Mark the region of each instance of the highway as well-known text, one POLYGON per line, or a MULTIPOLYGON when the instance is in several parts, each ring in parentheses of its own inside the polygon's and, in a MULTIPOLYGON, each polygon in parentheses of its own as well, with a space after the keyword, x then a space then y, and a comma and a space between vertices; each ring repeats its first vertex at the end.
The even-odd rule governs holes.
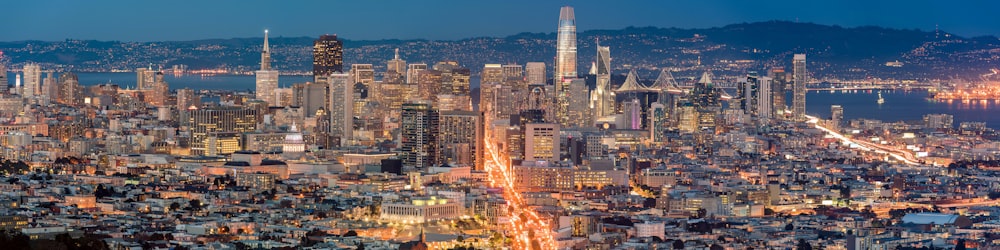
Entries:
POLYGON ((917 160, 915 156, 911 151, 897 149, 890 146, 876 144, 865 141, 853 139, 847 137, 837 132, 822 126, 818 122, 818 118, 812 116, 806 115, 808 119, 808 123, 812 123, 817 128, 826 132, 832 136, 846 143, 853 143, 859 148, 866 150, 888 155, 908 165, 923 165, 918 158, 917 160))

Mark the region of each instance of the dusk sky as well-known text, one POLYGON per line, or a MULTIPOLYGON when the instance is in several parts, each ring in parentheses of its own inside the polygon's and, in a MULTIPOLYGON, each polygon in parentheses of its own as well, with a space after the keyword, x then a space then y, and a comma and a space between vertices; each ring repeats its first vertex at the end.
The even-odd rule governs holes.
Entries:
POLYGON ((786 0, 762 1, 722 1, 710 0, 688 1, 535 1, 526 0, 480 1, 270 1, 244 0, 199 1, 189 0, 163 1, 128 1, 32 0, 5 2, 0 17, 0 41, 84 39, 138 41, 183 40, 242 37, 260 37, 263 29, 270 29, 273 36, 316 36, 327 33, 353 40, 378 39, 456 39, 480 36, 505 36, 523 32, 555 32, 559 6, 568 5, 576 8, 578 30, 618 29, 630 26, 701 28, 744 22, 783 20, 833 24, 850 27, 865 25, 912 29, 933 30, 936 23, 944 30, 964 36, 1000 35, 1000 15, 995 14, 1000 7, 999 1, 868 1, 848 0, 826 1, 786 0))

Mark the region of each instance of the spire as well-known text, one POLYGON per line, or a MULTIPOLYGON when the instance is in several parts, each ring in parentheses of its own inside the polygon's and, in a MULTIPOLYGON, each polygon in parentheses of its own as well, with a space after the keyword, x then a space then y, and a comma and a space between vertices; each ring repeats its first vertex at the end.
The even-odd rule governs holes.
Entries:
POLYGON ((400 59, 399 54, 399 48, 395 48, 394 52, 395 52, 394 58, 395 60, 399 60, 400 59))
POLYGON ((261 70, 270 70, 271 68, 270 62, 271 58, 268 39, 268 35, 269 31, 265 29, 265 32, 262 52, 261 55, 261 70))

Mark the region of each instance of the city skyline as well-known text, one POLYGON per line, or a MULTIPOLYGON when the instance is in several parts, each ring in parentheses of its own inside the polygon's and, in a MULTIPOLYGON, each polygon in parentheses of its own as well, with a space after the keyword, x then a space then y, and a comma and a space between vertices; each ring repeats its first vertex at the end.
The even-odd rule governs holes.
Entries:
POLYGON ((23 1, 8 4, 8 9, 17 10, 0 18, 2 22, 19 24, 0 28, 5 41, 39 40, 50 41, 69 39, 139 41, 170 41, 260 36, 260 30, 271 29, 286 37, 313 36, 320 34, 336 34, 351 40, 412 39, 450 40, 486 36, 505 36, 525 32, 553 33, 554 19, 547 11, 571 4, 577 9, 577 15, 595 17, 580 23, 578 30, 618 29, 627 27, 698 28, 716 27, 739 23, 777 20, 794 21, 850 27, 871 26, 932 31, 937 27, 964 36, 999 35, 1000 28, 990 24, 1000 23, 1000 16, 992 15, 987 11, 999 7, 1000 3, 985 2, 965 5, 951 5, 929 1, 907 2, 874 2, 846 1, 811 3, 795 3, 791 1, 745 2, 732 3, 721 1, 691 2, 630 2, 608 5, 595 1, 573 2, 454 2, 450 1, 426 3, 395 1, 382 4, 302 1, 268 6, 267 2, 238 2, 225 1, 202 3, 196 7, 184 4, 158 5, 154 3, 115 1, 95 3, 81 3, 69 1, 23 1), (99 9, 120 15, 89 15, 88 9, 99 9), (358 20, 373 20, 361 25, 335 25, 358 20), (344 10, 337 15, 329 15, 331 9, 344 10), (504 20, 504 25, 495 25, 497 20, 504 20), (900 10, 891 12, 881 11, 890 8, 900 10), (171 15, 186 16, 176 20, 171 15), (446 11, 453 15, 436 15, 446 11), (156 12, 140 11, 155 8, 156 12))

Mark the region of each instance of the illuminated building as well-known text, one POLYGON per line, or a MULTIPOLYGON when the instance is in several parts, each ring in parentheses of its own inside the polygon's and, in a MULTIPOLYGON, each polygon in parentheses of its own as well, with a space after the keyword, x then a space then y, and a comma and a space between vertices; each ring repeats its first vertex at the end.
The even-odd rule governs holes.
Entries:
POLYGON ((322 35, 320 38, 314 41, 313 54, 313 73, 314 77, 319 77, 329 75, 335 73, 343 73, 343 43, 338 39, 336 35, 322 35))
POLYGON ((241 133, 231 132, 212 132, 214 133, 209 133, 206 139, 204 155, 210 156, 225 155, 231 154, 238 151, 243 147, 240 145, 241 133))
MULTIPOLYGON (((0 93, 6 93, 10 90, 8 88, 9 81, 7 77, 8 71, 7 65, 2 62, 0 62, 0 93)), ((2 59, 2 55, 0 55, 0 59, 2 59)))
POLYGON ((784 116, 784 113, 787 108, 787 105, 785 96, 786 92, 787 76, 783 68, 772 68, 768 76, 773 79, 772 86, 772 108, 775 116, 779 118, 784 116))
POLYGON ((290 129, 288 134, 285 135, 284 142, 282 146, 282 152, 283 156, 287 159, 296 159, 301 158, 305 150, 305 144, 303 134, 298 131, 296 124, 293 124, 290 129))
POLYGON ((831 124, 833 127, 832 131, 833 130, 839 130, 840 127, 843 121, 843 113, 844 111, 842 106, 840 105, 832 105, 831 108, 831 124))
POLYGON ((568 118, 568 107, 571 98, 579 98, 582 96, 575 96, 569 92, 572 81, 569 80, 577 77, 577 48, 575 19, 573 7, 568 6, 563 6, 560 11, 558 26, 556 51, 554 84, 556 85, 556 95, 557 99, 556 116, 560 124, 566 125, 568 118))
POLYGON ((953 127, 954 116, 949 114, 927 114, 923 116, 924 127, 931 129, 952 129, 953 127))
POLYGON ((68 72, 61 74, 59 78, 60 84, 59 96, 58 101, 61 103, 68 105, 79 105, 82 101, 83 96, 82 89, 79 84, 78 75, 68 72))
POLYGON ((561 127, 557 124, 551 123, 529 123, 523 124, 524 132, 524 152, 526 161, 546 161, 554 163, 559 161, 560 151, 559 131, 561 127))
POLYGON ((642 115, 641 104, 638 99, 633 99, 622 103, 624 120, 624 129, 637 130, 642 128, 642 115))
POLYGON ((37 64, 32 63, 24 64, 23 71, 23 84, 22 88, 19 92, 23 97, 27 98, 31 98, 39 94, 41 85, 42 78, 42 74, 41 67, 37 64))
POLYGON ((330 119, 330 135, 340 139, 340 146, 348 145, 348 141, 352 139, 354 123, 353 120, 354 115, 353 110, 353 102, 354 92, 350 74, 333 73, 327 75, 326 79, 329 85, 329 97, 330 99, 328 108, 330 119))
POLYGON ((442 220, 458 218, 463 215, 464 207, 458 202, 453 201, 447 198, 434 196, 426 197, 412 197, 408 202, 403 202, 383 203, 380 208, 380 220, 384 222, 405 223, 412 223, 417 224, 442 220))
POLYGON ((437 162, 434 158, 437 154, 437 142, 439 115, 437 110, 433 109, 432 105, 425 101, 403 103, 401 117, 401 147, 403 164, 405 167, 420 168, 424 168, 432 166, 437 162))
POLYGON ((571 83, 568 90, 569 95, 573 97, 568 100, 566 121, 566 125, 572 127, 588 127, 593 126, 592 111, 587 96, 589 95, 588 88, 584 79, 580 78, 571 79, 571 83))
POLYGON ((407 67, 406 61, 401 59, 399 55, 399 50, 397 47, 394 51, 394 58, 387 62, 387 66, 386 73, 389 74, 390 72, 402 75, 406 73, 407 67))
POLYGON ((524 70, 522 66, 517 64, 505 64, 501 66, 502 68, 502 75, 504 80, 507 81, 513 80, 520 81, 524 80, 524 70))
POLYGON ((669 122, 670 115, 665 105, 661 103, 657 102, 652 104, 650 108, 649 123, 648 123, 651 135, 651 139, 655 142, 664 142, 666 138, 665 134, 670 127, 670 120, 669 122))
POLYGON ((590 160, 590 161, 574 170, 573 185, 579 190, 588 187, 592 187, 599 190, 606 186, 624 186, 628 185, 628 177, 627 172, 623 169, 617 169, 612 160, 590 160))
POLYGON ((438 165, 445 164, 456 164, 456 166, 471 166, 476 170, 482 169, 482 141, 483 132, 482 121, 480 113, 471 111, 441 111, 439 118, 439 133, 437 137, 438 150, 435 152, 439 155, 436 158, 438 165))
POLYGON ((554 162, 546 161, 525 160, 521 164, 513 166, 515 186, 518 192, 543 192, 566 191, 571 191, 575 188, 573 182, 575 176, 573 168, 569 167, 561 166, 554 162))
POLYGON ((208 109, 194 110, 190 110, 191 138, 191 150, 193 154, 199 155, 203 155, 207 153, 208 148, 215 145, 209 144, 208 139, 212 134, 219 133, 230 132, 241 133, 255 131, 257 128, 257 118, 258 114, 257 110, 232 107, 217 107, 208 109))
POLYGON ((274 174, 266 173, 256 173, 258 172, 246 173, 238 172, 235 174, 235 178, 237 186, 247 187, 253 190, 268 190, 275 187, 276 176, 274 174))
POLYGON ((526 65, 526 80, 528 84, 546 84, 546 67, 544 62, 527 62, 526 65))
POLYGON ((595 88, 591 93, 591 106, 593 118, 596 119, 614 114, 614 99, 610 81, 610 47, 606 46, 600 46, 598 43, 597 48, 597 58, 595 66, 596 82, 595 88))
POLYGON ((177 89, 176 104, 177 109, 182 111, 192 109, 197 109, 201 107, 201 102, 200 98, 196 95, 194 90, 187 88, 177 89))
POLYGON ((279 71, 271 69, 271 53, 268 41, 268 32, 266 29, 265 32, 263 47, 261 54, 260 70, 255 71, 256 81, 256 91, 255 89, 256 99, 262 100, 273 106, 277 106, 278 102, 275 91, 278 87, 279 71))
POLYGON ((417 83, 418 79, 418 74, 422 71, 427 70, 428 68, 427 64, 421 63, 416 63, 412 64, 409 64, 407 68, 406 75, 406 79, 405 83, 409 84, 413 84, 417 83))
POLYGON ((328 77, 316 77, 322 81, 301 83, 292 85, 292 106, 302 107, 306 117, 313 117, 319 109, 328 109, 330 99, 329 98, 329 89, 330 85, 327 83, 328 77))
POLYGON ((772 84, 772 78, 768 77, 760 77, 754 72, 750 72, 745 80, 739 82, 740 84, 738 95, 740 107, 745 114, 752 115, 759 118, 766 119, 771 117, 772 112, 771 108, 773 104, 770 99, 772 95, 770 88, 772 84))
POLYGON ((793 99, 792 112, 795 120, 800 121, 805 121, 806 103, 806 85, 808 82, 808 75, 806 69, 806 54, 794 54, 793 61, 793 99))

